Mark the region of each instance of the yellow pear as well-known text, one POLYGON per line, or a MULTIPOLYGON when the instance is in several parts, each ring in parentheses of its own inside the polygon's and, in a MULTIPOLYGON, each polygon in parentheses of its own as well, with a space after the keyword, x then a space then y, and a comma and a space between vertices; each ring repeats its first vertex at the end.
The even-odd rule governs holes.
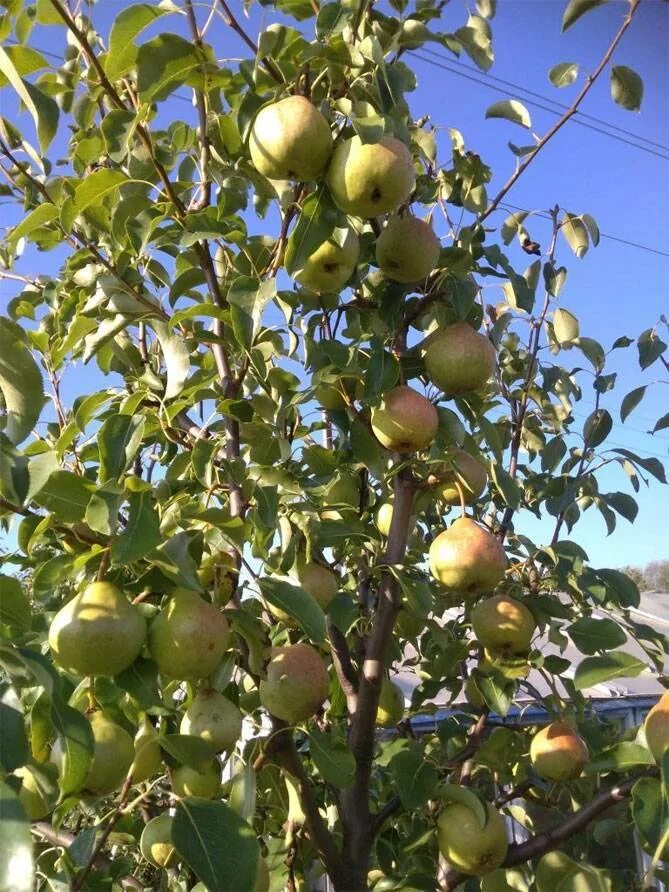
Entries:
POLYGON ((498 595, 481 600, 472 610, 471 619, 474 631, 479 642, 494 655, 506 657, 518 654, 526 653, 529 649, 536 626, 533 614, 524 604, 506 595, 498 595))
POLYGON ((485 466, 476 458, 463 450, 454 449, 449 455, 443 471, 440 475, 440 496, 448 505, 458 505, 462 502, 458 486, 462 491, 465 504, 470 504, 476 501, 483 491, 487 483, 487 472, 485 466))
POLYGON ((437 839, 440 852, 452 866, 470 876, 483 876, 498 868, 504 861, 508 847, 508 840, 505 822, 499 812, 489 803, 485 803, 487 821, 482 828, 476 813, 465 805, 458 802, 448 803, 438 819, 437 839))
POLYGON ((133 783, 140 783, 159 773, 162 766, 161 750, 157 734, 153 725, 146 715, 144 715, 134 739, 134 745, 135 753, 132 771, 133 783))
POLYGON ((429 564, 432 575, 448 589, 461 592, 465 595, 481 594, 494 588, 504 577, 507 561, 503 547, 496 537, 469 517, 461 517, 454 521, 449 528, 437 536, 433 541, 429 550, 429 564))
POLYGON ((149 631, 149 650, 159 669, 160 674, 165 678, 182 680, 202 678, 210 674, 217 667, 227 647, 229 636, 229 625, 219 609, 204 600, 196 593, 186 589, 176 589, 168 602, 152 622, 149 631))
POLYGON ((52 810, 45 800, 40 790, 30 769, 26 767, 17 768, 13 773, 22 779, 21 788, 18 795, 19 799, 29 821, 37 821, 42 819, 52 810))
POLYGON ((371 422, 372 430, 378 440, 389 450, 404 453, 410 453, 429 446, 433 441, 437 431, 439 420, 437 410, 429 400, 408 386, 401 385, 394 388, 384 395, 382 403, 372 411, 371 422))
POLYGON ((96 711, 89 716, 94 740, 93 758, 83 788, 99 796, 110 794, 120 788, 131 766, 135 753, 132 737, 120 726, 109 718, 104 712, 96 711))
POLYGON ((272 648, 270 660, 266 668, 266 678, 260 681, 260 699, 262 704, 272 715, 291 723, 300 722, 314 715, 326 699, 329 691, 329 679, 327 669, 317 650, 308 644, 299 643, 292 645, 272 648))
POLYGON ((378 143, 370 144, 363 143, 358 135, 341 142, 335 147, 328 170, 326 180, 335 204, 347 214, 365 219, 388 213, 396 209, 409 198, 415 187, 415 173, 411 154, 404 144, 392 136, 384 136, 378 143))
POLYGON ((387 278, 405 284, 417 282, 425 279, 438 263, 441 247, 441 243, 429 224, 418 218, 410 216, 400 218, 396 216, 390 219, 378 239, 376 245, 376 260, 379 267, 387 278))
POLYGON ((143 829, 140 840, 140 850, 143 857, 155 866, 161 868, 169 867, 176 863, 178 857, 171 839, 171 829, 174 817, 165 811, 148 822, 143 829))
POLYGON ((290 96, 262 108, 255 117, 249 139, 249 148, 253 164, 260 173, 271 179, 288 179, 307 181, 318 179, 324 174, 332 151, 332 138, 330 128, 325 118, 309 100, 302 96, 290 96))
POLYGON ((477 332, 468 323, 460 322, 449 325, 430 338, 425 354, 425 364, 428 375, 432 382, 448 396, 456 396, 482 388, 490 379, 494 371, 496 362, 496 353, 493 345, 486 336, 477 332))
POLYGON ((340 291, 353 274, 359 257, 359 240, 357 235, 351 228, 344 230, 337 230, 336 233, 342 233, 341 237, 333 235, 322 243, 306 260, 302 266, 293 273, 295 280, 302 286, 314 292, 335 292, 340 291))
POLYGON ((225 751, 229 752, 233 750, 241 735, 243 717, 238 707, 216 690, 201 690, 196 695, 184 715, 180 724, 180 734, 198 736, 210 742, 217 752, 225 751))
POLYGON ((221 775, 220 765, 217 760, 213 760, 199 771, 185 765, 179 766, 173 770, 171 776, 173 792, 180 797, 193 796, 208 799, 214 799, 220 791, 221 775))
POLYGON ((533 737, 530 749, 530 758, 537 773, 546 780, 561 781, 577 778, 581 773, 589 757, 588 747, 581 737, 567 722, 555 721, 540 729, 533 737))
POLYGON ((146 638, 146 623, 138 609, 132 605, 122 591, 111 583, 99 581, 89 585, 59 610, 52 621, 49 631, 49 645, 55 661, 61 668, 80 676, 115 676, 132 664, 139 654, 146 638))
POLYGON ((660 699, 651 709, 645 719, 644 726, 647 744, 657 763, 661 762, 664 752, 669 745, 669 690, 662 695, 660 699))
POLYGON ((401 721, 404 715, 405 702, 403 693, 399 685, 384 677, 382 681, 380 694, 377 711, 376 720, 377 725, 384 728, 393 727, 401 721))

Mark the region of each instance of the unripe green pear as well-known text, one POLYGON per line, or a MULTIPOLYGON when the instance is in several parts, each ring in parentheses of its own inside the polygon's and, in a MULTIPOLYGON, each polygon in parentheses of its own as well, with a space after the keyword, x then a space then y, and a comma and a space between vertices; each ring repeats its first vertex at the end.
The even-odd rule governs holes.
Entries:
POLYGON ((301 286, 315 292, 339 292, 353 274, 359 257, 359 240, 357 235, 351 228, 347 228, 340 237, 331 236, 326 240, 308 257, 300 268, 294 271, 293 277, 301 286))
POLYGON ((485 826, 481 827, 476 813, 465 805, 458 802, 453 802, 448 804, 439 817, 437 833, 438 846, 441 853, 452 866, 470 876, 483 876, 498 868, 504 861, 508 847, 508 839, 504 819, 490 803, 485 803, 487 819, 485 826))
POLYGON ((411 154, 405 145, 394 137, 385 136, 377 143, 365 145, 357 135, 336 145, 331 159, 326 178, 333 200, 341 210, 350 215, 365 218, 375 217, 393 211, 408 199, 415 187, 415 173, 411 154))
POLYGON ((135 753, 132 771, 133 783, 140 783, 157 774, 161 770, 162 764, 161 749, 155 729, 149 718, 144 715, 134 739, 134 745, 135 753))
POLYGON ((21 767, 12 772, 17 776, 21 778, 22 782, 18 797, 29 821, 38 821, 45 817, 51 810, 44 798, 37 784, 31 771, 26 767, 21 767))
POLYGON ((377 240, 376 247, 376 260, 379 267, 387 278, 405 284, 417 282, 425 279, 438 263, 441 247, 441 243, 429 224, 418 218, 410 216, 400 218, 395 216, 390 219, 377 240))
POLYGON ((238 707, 216 690, 202 690, 197 693, 180 722, 180 730, 182 734, 198 736, 210 742, 217 752, 225 751, 230 753, 234 748, 241 735, 243 717, 238 707))
POLYGON ((389 534, 392 521, 393 511, 393 502, 382 502, 379 506, 376 512, 376 525, 381 535, 387 537, 389 534))
POLYGON ((400 687, 395 683, 384 677, 382 681, 376 717, 376 724, 380 727, 384 728, 393 727, 401 721, 404 715, 404 705, 405 707, 404 695, 400 687))
POLYGON ((133 739, 125 730, 99 710, 89 715, 94 741, 93 757, 83 788, 99 796, 106 795, 119 789, 128 773, 135 754, 133 739))
POLYGON ((328 122, 313 104, 303 96, 294 95, 263 107, 257 114, 252 126, 249 141, 249 148, 253 164, 260 173, 271 179, 288 179, 306 181, 316 180, 324 174, 332 152, 332 137, 328 122))
POLYGON ((433 441, 437 431, 439 420, 437 410, 429 400, 408 386, 400 385, 385 394, 381 404, 372 411, 371 422, 372 430, 379 442, 389 450, 404 453, 411 453, 429 446, 433 441))
POLYGON ((399 37, 399 41, 400 45, 409 49, 416 49, 420 47, 427 41, 433 38, 431 33, 424 23, 415 19, 409 18, 403 22, 399 37))
POLYGON ((657 763, 661 762, 665 751, 669 745, 669 690, 663 694, 658 702, 650 710, 644 721, 644 727, 647 745, 657 763))
POLYGON ((143 829, 140 840, 140 850, 143 857, 159 869, 169 867, 176 863, 178 857, 174 846, 171 840, 171 829, 174 817, 166 812, 150 820, 143 829))
POLYGON ((524 604, 506 595, 498 595, 481 600, 472 610, 471 619, 474 631, 479 642, 494 655, 504 657, 526 653, 529 649, 536 626, 533 614, 524 604))
POLYGON ((222 607, 226 605, 238 586, 239 572, 234 555, 224 551, 220 551, 204 557, 198 571, 198 577, 203 588, 212 593, 214 603, 222 607))
POLYGON ((193 796, 209 799, 215 798, 220 791, 221 775, 220 766, 217 760, 214 760, 199 771, 183 764, 173 770, 171 775, 173 792, 180 797, 193 796))
POLYGON ((505 551, 497 538, 469 517, 461 517, 454 521, 449 528, 437 536, 433 541, 429 550, 429 563, 431 573, 446 589, 461 592, 464 596, 480 594, 491 590, 504 578, 507 562, 505 551))
POLYGON ((439 486, 441 498, 449 505, 461 505, 461 489, 464 504, 469 505, 476 501, 483 491, 487 483, 487 472, 485 466, 476 458, 463 450, 455 449, 450 452, 443 471, 439 474, 440 480, 439 486))
POLYGON ((329 679, 327 669, 317 650, 308 644, 299 643, 282 647, 272 648, 270 660, 266 668, 266 678, 260 681, 260 699, 262 704, 273 716, 295 724, 314 715, 326 699, 329 692, 329 679))
POLYGON ((99 581, 92 583, 61 608, 52 621, 49 632, 49 645, 55 661, 61 668, 80 676, 115 676, 132 664, 139 654, 146 638, 146 623, 138 609, 130 603, 121 590, 111 583, 99 581))
POLYGON ((557 781, 564 781, 576 778, 580 775, 589 758, 588 747, 578 733, 568 723, 561 721, 555 721, 540 729, 533 737, 530 748, 530 758, 537 773, 546 780, 557 781))
POLYGON ((487 337, 477 332, 468 323, 460 322, 446 327, 430 338, 424 357, 427 373, 432 382, 448 396, 457 396, 482 388, 490 379, 494 371, 496 362, 496 353, 493 345, 487 337))
POLYGON ((151 623, 148 642, 151 655, 157 664, 161 675, 167 679, 187 680, 206 677, 217 667, 227 647, 229 636, 229 627, 225 618, 219 610, 196 593, 186 589, 176 589, 164 607, 151 623))

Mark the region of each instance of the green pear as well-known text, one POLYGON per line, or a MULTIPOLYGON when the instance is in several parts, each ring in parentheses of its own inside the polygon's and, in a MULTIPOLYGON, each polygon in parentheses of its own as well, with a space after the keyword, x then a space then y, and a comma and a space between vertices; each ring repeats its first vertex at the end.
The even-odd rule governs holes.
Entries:
POLYGON ((343 394, 345 393, 350 402, 360 401, 364 394, 364 387, 361 381, 353 375, 342 374, 336 382, 330 383, 320 383, 315 387, 314 396, 319 405, 326 411, 339 411, 345 409, 348 403, 343 394))
POLYGON ((140 850, 143 857, 156 867, 161 868, 169 867, 175 864, 178 857, 171 839, 171 829, 174 818, 169 813, 165 812, 150 820, 145 826, 140 837, 140 850))
POLYGON ((40 790, 30 769, 26 767, 22 767, 15 770, 14 774, 22 779, 22 783, 18 796, 29 821, 37 821, 47 816, 52 809, 51 809, 45 800, 40 790))
POLYGON ((183 680, 203 678, 211 673, 217 667, 228 645, 229 627, 225 618, 219 610, 210 603, 205 601, 196 593, 186 589, 176 589, 167 603, 150 625, 148 643, 150 652, 164 678, 183 680))
POLYGON ((270 179, 308 181, 319 179, 324 174, 332 152, 332 136, 327 120, 309 100, 302 96, 291 96, 265 106, 255 116, 249 139, 249 148, 253 164, 259 172, 270 179))
POLYGON ((395 683, 384 677, 382 681, 376 717, 376 722, 378 726, 384 728, 393 727, 401 721, 404 715, 404 708, 405 706, 404 695, 400 687, 395 683))
POLYGON ((171 775, 173 792, 178 796, 183 797, 194 796, 209 799, 215 798, 220 791, 221 775, 220 765, 217 760, 212 760, 200 772, 186 765, 179 766, 173 770, 171 775))
POLYGON ((439 418, 436 408, 429 400, 408 386, 400 385, 385 394, 381 404, 372 411, 371 420, 372 430, 379 442, 389 450, 404 453, 411 453, 429 446, 434 439, 438 428, 439 418))
POLYGON ((658 702, 651 709, 644 720, 644 727, 647 745, 657 763, 661 762, 665 751, 669 745, 669 690, 663 694, 658 702))
POLYGON ((587 745, 577 732, 567 722, 555 721, 537 731, 532 739, 530 750, 530 758, 534 768, 539 775, 546 780, 555 781, 564 781, 576 778, 580 775, 589 758, 587 745))
POLYGON ((478 459, 463 450, 455 449, 449 455, 443 471, 440 475, 440 496, 448 505, 459 505, 461 501, 460 488, 466 505, 473 503, 479 498, 486 486, 488 477, 486 468, 478 459))
POLYGON ((487 821, 482 828, 475 812, 465 805, 458 802, 453 802, 448 804, 439 817, 437 831, 438 848, 443 856, 453 867, 470 876, 483 876, 498 868, 504 861, 508 847, 508 840, 505 822, 499 812, 489 803, 485 803, 487 821))
POLYGON ((400 218, 395 216, 389 220, 378 239, 376 245, 376 260, 379 267, 387 278, 405 284, 417 282, 425 279, 438 263, 441 247, 440 242, 429 224, 418 218, 410 216, 400 218))
POLYGON ((359 257, 359 240, 357 234, 350 228, 335 230, 334 234, 326 240, 308 257, 300 268, 294 271, 293 277, 300 285, 314 292, 339 292, 353 274, 359 257))
POLYGON ((61 608, 53 619, 49 631, 49 645, 55 661, 61 668, 79 676, 115 676, 132 664, 139 654, 146 638, 146 623, 138 609, 130 603, 122 591, 113 584, 101 581, 92 583, 61 608))
POLYGON ((404 144, 392 136, 384 136, 378 143, 368 144, 362 142, 358 135, 341 142, 335 147, 328 170, 326 180, 333 199, 337 206, 347 214, 362 218, 370 218, 391 212, 408 200, 415 187, 415 173, 411 154, 404 144))
POLYGON ((393 502, 382 502, 379 506, 376 512, 376 526, 382 536, 387 537, 389 534, 391 526, 393 514, 393 502))
POLYGON ((307 719, 316 713, 328 696, 329 690, 329 678, 327 669, 317 650, 308 644, 299 643, 292 645, 272 648, 270 660, 266 668, 266 678, 260 681, 260 700, 265 709, 277 718, 287 721, 293 724, 307 719))
POLYGON ((196 695, 181 720, 180 729, 181 734, 197 736, 206 740, 212 744, 217 752, 231 752, 234 748, 241 735, 243 717, 238 707, 216 690, 200 690, 196 695))
POLYGON ((459 591, 466 595, 481 594, 492 589, 504 578, 507 562, 504 550, 498 539, 487 530, 468 517, 461 517, 454 521, 449 528, 437 536, 433 541, 429 550, 429 562, 431 573, 446 589, 459 591))
POLYGON ((432 382, 448 396, 457 396, 482 388, 490 379, 494 372, 496 361, 496 353, 493 345, 486 336, 477 332, 468 323, 460 322, 449 325, 430 337, 425 353, 425 364, 428 375, 432 382))
POLYGON ((133 783, 140 783, 159 773, 162 767, 162 760, 161 749, 155 729, 148 717, 144 715, 134 739, 134 745, 135 753, 132 770, 133 783))
POLYGON ((505 657, 526 653, 529 649, 536 626, 533 614, 524 604, 506 595, 498 595, 481 600, 472 610, 471 619, 474 631, 479 642, 494 655, 505 657))
POLYGON ((86 779, 83 785, 84 789, 99 796, 107 795, 119 789, 127 775, 134 758, 135 750, 132 737, 120 726, 111 720, 104 712, 96 711, 88 717, 93 732, 94 744, 93 756, 86 779))
POLYGON ((214 554, 207 555, 203 558, 198 571, 198 577, 203 588, 212 593, 214 603, 221 607, 225 606, 237 588, 239 580, 239 572, 234 554, 224 551, 219 551, 214 554))
POLYGON ((562 851, 555 850, 548 852, 541 857, 537 864, 535 876, 536 892, 553 892, 557 890, 568 892, 593 892, 593 890, 609 889, 613 888, 609 877, 605 882, 601 870, 594 871, 592 867, 583 861, 576 861, 562 851))

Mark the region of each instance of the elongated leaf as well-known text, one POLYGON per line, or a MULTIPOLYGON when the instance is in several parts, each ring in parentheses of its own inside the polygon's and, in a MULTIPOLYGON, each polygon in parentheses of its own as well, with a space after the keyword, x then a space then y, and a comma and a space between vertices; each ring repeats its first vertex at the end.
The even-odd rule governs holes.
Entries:
POLYGON ((503 100, 492 104, 486 111, 485 118, 503 118, 531 130, 531 118, 527 109, 522 103, 517 100, 503 100))
POLYGON ((190 350, 181 335, 170 331, 166 323, 156 320, 152 324, 157 336, 162 352, 167 371, 167 383, 163 399, 169 400, 179 395, 188 377, 190 369, 190 350))
POLYGON ((272 605, 287 613, 296 620, 305 633, 316 643, 322 643, 325 638, 325 617, 323 611, 311 595, 302 588, 291 581, 277 577, 267 577, 260 580, 260 587, 264 598, 272 605))
POLYGON ((61 798, 80 789, 85 781, 92 760, 94 745, 92 728, 86 717, 76 710, 64 703, 59 695, 52 698, 50 715, 58 740, 58 754, 59 782, 61 798))
POLYGON ((646 663, 642 660, 627 653, 618 650, 603 656, 588 657, 580 663, 576 670, 574 681, 577 690, 593 687, 604 682, 619 678, 628 678, 635 677, 646 669, 646 663))
POLYGON ((22 629, 30 629, 31 619, 31 610, 30 605, 19 580, 11 576, 0 574, 0 622, 22 629))
POLYGON ((655 763, 652 755, 647 748, 629 741, 621 741, 590 760, 583 770, 588 774, 597 774, 602 772, 615 770, 624 771, 639 765, 651 765, 655 763))
POLYGON ((225 803, 192 797, 182 800, 178 805, 171 832, 173 842, 179 854, 210 892, 237 892, 241 889, 250 890, 255 888, 260 851, 255 832, 249 824, 243 820, 225 803))
POLYGON ((554 86, 561 88, 573 84, 578 77, 579 67, 578 63, 573 63, 566 62, 559 63, 551 68, 548 75, 549 79, 554 86))
POLYGON ((153 493, 149 490, 142 490, 129 495, 129 513, 127 525, 120 536, 113 543, 111 549, 111 561, 113 566, 123 566, 144 557, 155 549, 163 541, 160 532, 160 522, 155 505, 153 493))
POLYGON ((338 222, 339 216, 324 188, 321 188, 308 197, 304 203, 296 224, 288 239, 285 258, 286 271, 292 276, 303 267, 305 263, 325 241, 330 238, 338 222))
POLYGON ((6 771, 11 772, 24 765, 28 757, 29 750, 23 714, 19 711, 0 701, 0 767, 6 771))
POLYGON ((81 477, 69 471, 59 470, 52 473, 46 483, 35 497, 35 501, 54 515, 59 521, 67 523, 74 523, 83 519, 92 491, 89 484, 85 483, 81 477))
POLYGON ((142 439, 145 419, 140 415, 131 416, 127 415, 113 415, 105 420, 98 433, 98 444, 100 459, 99 479, 101 484, 118 480, 121 476, 132 464, 142 439))
POLYGON ((634 786, 632 793, 631 813, 635 827, 641 839, 650 851, 654 851, 659 844, 664 834, 667 830, 667 806, 663 798, 661 780, 653 778, 641 778, 634 786))
POLYGON ((89 207, 100 204, 109 194, 113 194, 122 184, 131 182, 124 174, 117 170, 105 168, 95 171, 83 180, 76 190, 74 200, 74 208, 75 214, 80 214, 89 207))
POLYGON ((2 780, 0 780, 0 889, 15 892, 30 892, 33 888, 34 865, 33 858, 33 846, 30 831, 30 824, 16 793, 2 780))
POLYGON ((629 392, 624 398, 621 405, 620 414, 621 421, 624 422, 634 409, 639 405, 645 394, 646 390, 646 386, 641 386, 629 392))
POLYGON ((616 65, 611 67, 611 95, 614 101, 626 110, 639 111, 643 97, 643 82, 640 76, 632 69, 623 65, 616 65))
POLYGON ((604 409, 600 409, 591 413, 584 423, 583 432, 584 440, 588 447, 593 448, 603 443, 610 433, 612 429, 612 419, 608 411, 604 409))
POLYGON ((24 341, 18 335, 17 330, 6 318, 0 317, 0 389, 4 401, 6 417, 5 422, 5 434, 12 443, 17 444, 23 441, 34 427, 39 417, 44 400, 43 382, 40 371, 24 341))
POLYGON ((0 73, 14 89, 30 113, 35 123, 41 150, 45 153, 56 132, 59 114, 58 106, 52 98, 44 93, 38 88, 21 77, 14 60, 2 46, 0 46, 0 73))
POLYGON ((228 803, 231 809, 235 811, 241 818, 248 821, 252 819, 256 809, 256 775, 251 762, 247 761, 235 774, 231 779, 228 803))
POLYGON ((667 413, 658 419, 653 428, 651 432, 652 434, 669 428, 669 413, 667 413))
POLYGON ((566 212, 560 229, 569 246, 578 258, 582 258, 586 253, 589 246, 589 240, 587 227, 580 217, 566 212))
MULTIPOLYGON (((36 50, 28 46, 8 45, 5 48, 6 55, 13 65, 18 75, 22 77, 35 71, 48 67, 48 63, 44 56, 36 50)), ((10 83, 6 75, 0 70, 0 88, 10 83)))
POLYGON ((568 628, 569 635, 582 653, 592 655, 599 651, 611 650, 624 644, 626 640, 626 636, 623 630, 614 620, 606 618, 600 619, 589 617, 581 617, 568 628))
POLYGON ((28 236, 37 229, 49 223, 58 216, 58 210, 55 205, 48 203, 40 205, 33 210, 15 227, 10 232, 8 236, 8 241, 15 246, 19 239, 28 236))
POLYGON ((179 734, 158 735, 157 740, 161 747, 179 763, 195 770, 200 771, 207 767, 215 756, 214 746, 208 741, 199 736, 179 734))
POLYGON ((390 769, 402 803, 408 809, 421 807, 432 797, 438 784, 438 774, 433 765, 425 761, 422 751, 414 749, 397 753, 390 763, 390 769))
POLYGON ((133 4, 122 10, 114 21, 111 31, 109 43, 109 50, 106 57, 105 67, 108 77, 112 80, 118 79, 127 73, 135 64, 139 48, 132 41, 149 25, 158 18, 165 14, 168 10, 149 4, 133 4))
POLYGON ((140 47, 137 57, 137 85, 142 102, 151 102, 157 99, 165 98, 172 90, 185 83, 192 74, 203 68, 205 60, 203 53, 191 42, 175 34, 164 33, 140 47))
POLYGON ((608 1, 606 0, 569 0, 562 19, 562 31, 564 32, 589 11, 608 1))
POLYGON ((338 788, 346 788, 352 784, 355 774, 355 758, 343 738, 333 733, 325 733, 313 728, 309 733, 310 749, 311 756, 318 771, 325 780, 338 788))

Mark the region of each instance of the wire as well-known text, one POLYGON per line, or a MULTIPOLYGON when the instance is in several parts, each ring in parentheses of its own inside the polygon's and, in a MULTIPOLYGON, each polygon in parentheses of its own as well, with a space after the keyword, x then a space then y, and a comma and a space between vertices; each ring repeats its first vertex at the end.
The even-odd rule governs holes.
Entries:
MULTIPOLYGON (((570 119, 574 123, 642 151, 658 157, 669 162, 669 156, 653 149, 632 141, 573 117, 570 119)), ((503 94, 507 95, 508 91, 486 81, 460 71, 434 59, 412 52, 415 57, 429 64, 446 71, 503 94)), ((556 110, 528 99, 524 103, 541 109, 559 117, 560 112, 556 110)))

